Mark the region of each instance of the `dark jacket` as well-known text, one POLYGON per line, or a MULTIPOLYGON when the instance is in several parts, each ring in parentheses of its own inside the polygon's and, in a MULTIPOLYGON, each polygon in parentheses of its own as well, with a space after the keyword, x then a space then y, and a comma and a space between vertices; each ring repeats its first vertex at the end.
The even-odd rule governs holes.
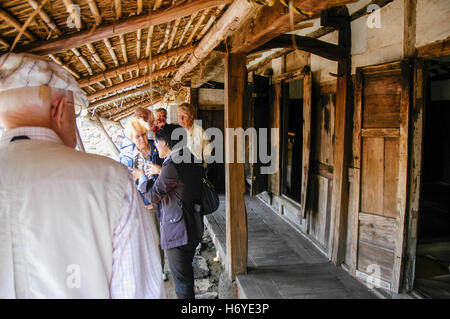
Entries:
POLYGON ((145 184, 141 185, 140 189, 144 194, 145 198, 152 204, 161 203, 162 210, 160 224, 161 249, 168 249, 185 245, 189 243, 199 243, 203 234, 203 220, 201 215, 195 208, 196 204, 200 204, 201 190, 202 166, 194 161, 193 156, 186 147, 181 154, 173 155, 169 156, 163 163, 161 173, 158 178, 154 182, 150 180, 145 184), (175 157, 182 156, 183 152, 188 152, 192 159, 190 163, 178 163, 175 157))

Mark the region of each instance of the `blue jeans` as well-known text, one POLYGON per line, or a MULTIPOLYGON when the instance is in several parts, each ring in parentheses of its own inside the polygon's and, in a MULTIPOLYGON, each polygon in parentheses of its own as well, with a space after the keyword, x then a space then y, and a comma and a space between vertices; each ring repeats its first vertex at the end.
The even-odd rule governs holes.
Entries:
POLYGON ((195 299, 194 284, 194 273, 192 264, 195 253, 196 247, 198 243, 189 243, 186 245, 168 249, 165 251, 167 255, 171 272, 174 280, 175 289, 178 299, 195 299))

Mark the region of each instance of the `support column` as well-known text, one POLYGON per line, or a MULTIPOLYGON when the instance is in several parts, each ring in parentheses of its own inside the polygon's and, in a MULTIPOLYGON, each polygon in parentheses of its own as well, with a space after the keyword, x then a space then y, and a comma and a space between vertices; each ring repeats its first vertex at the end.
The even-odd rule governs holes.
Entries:
POLYGON ((245 186, 244 177, 244 163, 237 163, 237 140, 234 134, 234 129, 243 127, 243 99, 246 71, 245 64, 246 66, 246 55, 226 55, 225 60, 225 152, 226 161, 225 165, 226 185, 226 228, 227 252, 226 268, 229 274, 230 280, 235 280, 235 275, 246 273, 247 264, 248 237, 247 232, 247 217, 244 199, 245 186))
POLYGON ((334 164, 330 230, 329 257, 335 265, 341 264, 345 258, 346 240, 349 192, 348 171, 351 148, 351 120, 352 116, 351 97, 351 37, 350 18, 348 14, 348 10, 344 7, 330 9, 326 14, 322 16, 322 25, 338 27, 339 33, 339 41, 338 45, 344 48, 346 53, 347 57, 339 60, 338 65, 336 101, 335 133, 334 148, 334 164))

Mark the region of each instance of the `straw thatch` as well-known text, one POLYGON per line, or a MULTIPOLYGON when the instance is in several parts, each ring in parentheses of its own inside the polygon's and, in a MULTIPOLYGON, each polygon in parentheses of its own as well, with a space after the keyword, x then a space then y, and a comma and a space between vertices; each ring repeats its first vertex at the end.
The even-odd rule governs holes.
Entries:
MULTIPOLYGON (((49 58, 64 66, 82 83, 89 79, 120 67, 132 65, 139 61, 139 66, 110 77, 105 76, 99 81, 90 81, 82 87, 88 95, 91 103, 90 114, 98 114, 105 118, 114 119, 113 115, 134 108, 137 104, 160 100, 165 93, 168 81, 177 70, 173 66, 178 66, 188 58, 190 53, 177 54, 177 49, 192 45, 196 45, 228 7, 218 1, 219 5, 195 12, 191 15, 179 17, 175 20, 130 32, 123 34, 114 34, 107 38, 87 43, 78 47, 68 48, 60 52, 49 54, 49 58), (171 52, 170 58, 160 57, 171 52)), ((121 6, 116 8, 114 0, 9 0, 0 2, 0 54, 9 52, 21 29, 25 26, 24 31, 13 50, 17 52, 26 51, 28 46, 43 40, 52 41, 88 30, 95 30, 100 26, 116 24, 139 15, 150 16, 163 10, 194 2, 196 0, 120 0, 121 6), (77 22, 78 7, 81 19, 77 22), (75 15, 71 15, 68 10, 73 9, 75 15), (35 17, 28 21, 32 13, 35 17), (40 12, 35 11, 42 5, 40 12)))

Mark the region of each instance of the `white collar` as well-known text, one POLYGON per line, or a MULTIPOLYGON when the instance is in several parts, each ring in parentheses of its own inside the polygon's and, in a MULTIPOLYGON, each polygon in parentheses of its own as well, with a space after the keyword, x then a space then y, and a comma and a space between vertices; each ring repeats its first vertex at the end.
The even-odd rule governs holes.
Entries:
POLYGON ((26 136, 32 140, 41 140, 53 142, 63 144, 63 143, 59 136, 52 130, 48 128, 42 127, 16 127, 18 128, 11 129, 4 132, 3 133, 0 139, 0 145, 4 145, 10 143, 11 139, 16 136, 26 136))

